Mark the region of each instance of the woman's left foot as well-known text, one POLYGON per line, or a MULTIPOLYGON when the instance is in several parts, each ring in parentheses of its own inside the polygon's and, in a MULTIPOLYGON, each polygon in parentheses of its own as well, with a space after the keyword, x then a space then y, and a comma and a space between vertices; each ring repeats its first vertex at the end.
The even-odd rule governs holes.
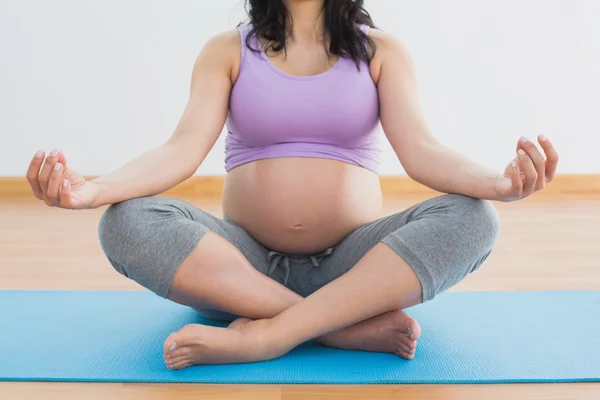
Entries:
POLYGON ((350 350, 359 350, 373 352, 383 352, 395 354, 409 360, 414 358, 417 345, 417 340, 421 334, 421 329, 417 321, 404 311, 396 310, 369 319, 341 330, 328 334, 318 340, 323 344, 332 347, 350 350))
POLYGON ((244 329, 220 328, 196 324, 187 325, 167 338, 164 344, 164 361, 168 368, 175 370, 198 364, 218 364, 243 363, 268 360, 280 356, 280 351, 269 343, 265 336, 267 320, 254 321, 250 324, 244 324, 244 329))

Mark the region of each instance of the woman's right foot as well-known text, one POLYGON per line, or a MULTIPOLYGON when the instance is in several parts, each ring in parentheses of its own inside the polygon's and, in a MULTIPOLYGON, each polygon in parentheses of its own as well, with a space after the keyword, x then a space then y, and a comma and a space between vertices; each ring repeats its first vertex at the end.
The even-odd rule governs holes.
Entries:
MULTIPOLYGON (((395 354, 409 360, 414 358, 418 339, 421 334, 421 329, 417 321, 401 309, 380 315, 333 333, 323 336, 317 340, 321 343, 330 347, 349 350, 359 350, 373 352, 382 352, 395 354)), ((238 318, 228 328, 238 329, 252 320, 245 318, 238 318)))

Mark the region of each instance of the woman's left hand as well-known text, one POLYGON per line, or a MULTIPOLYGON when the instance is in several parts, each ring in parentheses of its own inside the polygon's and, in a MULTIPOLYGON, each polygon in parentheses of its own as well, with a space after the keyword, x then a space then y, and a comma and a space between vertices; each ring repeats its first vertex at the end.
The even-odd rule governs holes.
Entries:
POLYGON ((555 149, 549 140, 544 136, 539 136, 538 141, 544 152, 545 158, 533 142, 523 137, 519 141, 517 147, 517 155, 505 169, 504 176, 499 179, 496 185, 497 200, 502 201, 515 201, 526 197, 537 191, 542 190, 554 177, 556 170, 559 157, 555 149))

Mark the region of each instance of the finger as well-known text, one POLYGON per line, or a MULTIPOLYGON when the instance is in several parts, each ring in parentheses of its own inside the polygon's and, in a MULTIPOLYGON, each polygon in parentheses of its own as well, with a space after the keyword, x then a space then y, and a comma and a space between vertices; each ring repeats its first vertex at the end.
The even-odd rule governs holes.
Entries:
POLYGON ((536 184, 537 178, 537 173, 534 165, 531 159, 523 149, 518 151, 518 157, 519 169, 524 173, 525 177, 523 184, 523 196, 527 196, 533 193, 536 184))
POLYGON ((71 188, 69 180, 63 179, 60 190, 59 197, 59 204, 61 207, 70 208, 72 205, 71 192, 71 188))
POLYGON ((52 205, 56 206, 60 206, 59 195, 60 187, 63 181, 62 176, 63 167, 61 163, 56 163, 50 177, 46 194, 47 199, 52 205))
POLYGON ((523 184, 520 171, 516 159, 511 162, 511 169, 510 176, 512 184, 513 193, 514 197, 521 198, 523 191, 523 184))
POLYGON ((546 161, 544 157, 533 142, 524 137, 523 136, 520 140, 523 149, 529 156, 533 163, 538 177, 534 190, 540 190, 544 188, 545 184, 545 178, 546 174, 545 171, 546 161))
POLYGON ((59 150, 53 149, 46 159, 40 173, 39 177, 39 181, 43 195, 46 196, 46 191, 47 193, 49 179, 58 160, 59 150))
POLYGON ((31 161, 26 174, 26 177, 31 188, 36 198, 43 199, 43 195, 41 187, 39 181, 39 175, 41 167, 44 161, 45 152, 43 150, 39 150, 34 156, 31 161))
POLYGON ((67 161, 65 156, 63 152, 61 150, 58 155, 58 162, 62 164, 63 166, 63 170, 66 170, 67 168, 67 161))
POLYGON ((545 169, 545 177, 547 182, 550 182, 554 178, 557 166, 559 160, 559 156, 557 152, 551 142, 544 136, 541 134, 538 138, 538 142, 539 142, 546 155, 547 159, 545 169))

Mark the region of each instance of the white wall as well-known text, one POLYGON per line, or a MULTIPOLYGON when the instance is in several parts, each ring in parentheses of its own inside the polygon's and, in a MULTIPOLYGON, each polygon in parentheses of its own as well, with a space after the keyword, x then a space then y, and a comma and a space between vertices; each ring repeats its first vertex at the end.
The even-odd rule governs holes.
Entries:
MULTIPOLYGON (((236 26, 245 14, 240 0, 0 0, 0 149, 0 176, 21 176, 36 149, 58 147, 66 153, 70 164, 85 174, 104 174, 150 147, 163 143, 176 125, 187 99, 191 68, 199 51, 210 35, 236 26)), ((600 0, 427 0, 367 0, 367 7, 378 26, 398 36, 409 48, 417 66, 423 106, 432 129, 442 142, 491 167, 502 168, 512 158, 516 140, 522 135, 533 137, 542 133, 553 139, 562 157, 559 173, 600 173, 600 124, 598 117, 600 98, 600 0)), ((223 135, 197 173, 206 175, 223 174, 223 135)), ((389 146, 385 153, 382 174, 389 175, 404 173, 389 146)))

